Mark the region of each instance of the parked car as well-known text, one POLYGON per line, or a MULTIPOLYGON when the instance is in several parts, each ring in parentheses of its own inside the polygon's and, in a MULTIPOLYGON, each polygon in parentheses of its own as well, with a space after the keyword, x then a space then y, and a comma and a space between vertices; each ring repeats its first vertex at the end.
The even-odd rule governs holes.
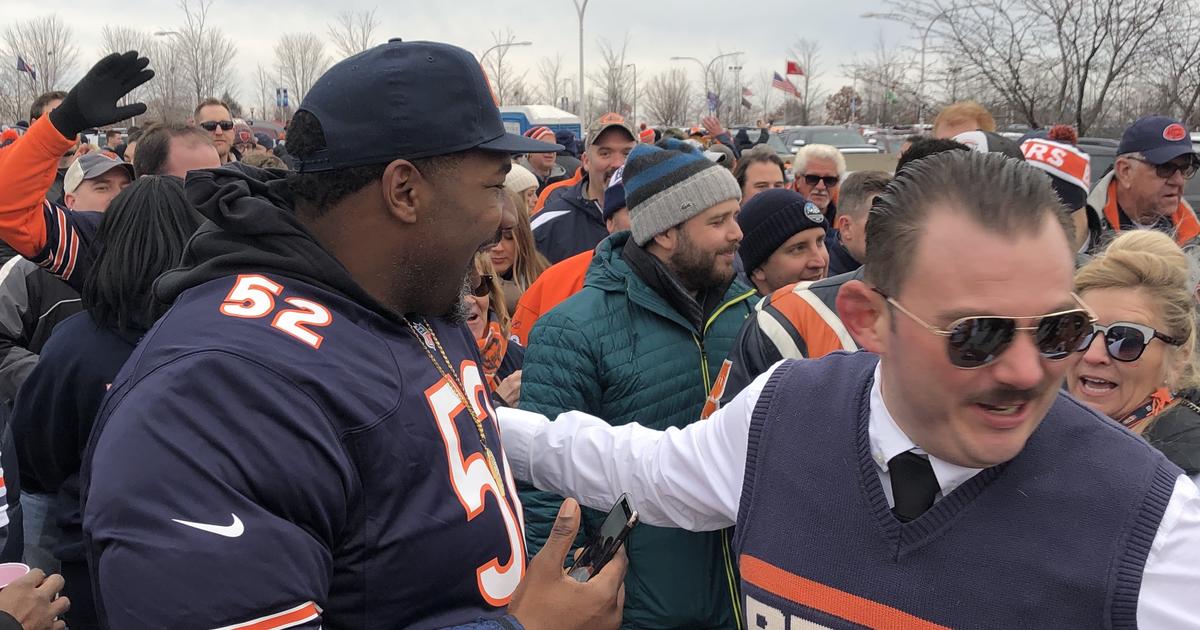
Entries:
POLYGON ((867 139, 857 130, 836 126, 808 126, 789 130, 781 134, 786 145, 790 147, 792 152, 798 152, 801 147, 811 144, 824 144, 836 147, 844 154, 877 154, 883 152, 875 143, 867 139))
MULTIPOLYGON (((769 132, 768 138, 766 144, 784 162, 786 169, 790 172, 794 154, 789 144, 785 142, 784 135, 791 130, 787 128, 772 128, 769 132)), ((740 130, 745 129, 751 140, 757 140, 761 130, 755 127, 735 127, 728 130, 731 137, 735 137, 740 130)))

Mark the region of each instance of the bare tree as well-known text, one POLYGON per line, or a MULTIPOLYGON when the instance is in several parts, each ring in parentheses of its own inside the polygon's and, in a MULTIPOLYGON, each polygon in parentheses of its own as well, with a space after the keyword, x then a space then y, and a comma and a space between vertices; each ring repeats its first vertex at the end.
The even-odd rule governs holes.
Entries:
POLYGON ((501 105, 516 102, 524 98, 528 91, 524 84, 528 71, 518 73, 512 66, 509 57, 512 45, 519 40, 510 28, 503 31, 492 31, 493 47, 489 48, 490 52, 485 52, 486 56, 482 61, 496 95, 501 105))
POLYGON ((686 71, 680 67, 655 75, 648 83, 642 101, 644 110, 650 119, 660 124, 671 125, 678 125, 686 123, 691 96, 691 90, 686 71))
POLYGON ((560 107, 562 97, 567 97, 568 101, 573 100, 566 88, 568 80, 562 67, 562 55, 558 54, 552 59, 547 57, 540 60, 537 68, 538 76, 538 88, 536 92, 539 101, 560 107))
POLYGON ((861 88, 855 91, 861 95, 861 110, 856 112, 860 119, 873 121, 880 124, 891 124, 901 122, 911 122, 910 118, 915 119, 916 113, 917 91, 909 80, 908 72, 912 64, 898 48, 889 45, 880 32, 873 46, 870 57, 857 60, 848 66, 848 72, 861 88))
POLYGON ((174 32, 180 58, 182 72, 196 104, 207 97, 214 96, 228 90, 232 91, 235 84, 233 63, 237 50, 232 40, 209 21, 209 12, 213 0, 180 0, 180 7, 184 13, 184 23, 174 32))
POLYGON ((1106 110, 1124 96, 1136 93, 1125 88, 1142 81, 1143 77, 1163 64, 1158 54, 1164 41, 1185 45, 1192 43, 1174 30, 1187 9, 1188 0, 970 0, 890 0, 892 18, 909 24, 929 38, 929 46, 946 66, 960 67, 964 76, 981 78, 1003 97, 1005 108, 1033 127, 1048 122, 1073 122, 1082 134, 1096 126, 1105 124, 1106 110))
POLYGON ((276 108, 275 89, 281 85, 277 75, 272 74, 260 64, 257 64, 255 75, 255 86, 258 106, 256 115, 258 120, 277 120, 281 118, 276 108))
POLYGON ((17 82, 30 86, 30 94, 65 88, 79 57, 79 49, 74 42, 74 32, 56 13, 45 16, 27 19, 10 25, 4 30, 5 57, 15 67, 18 55, 37 72, 37 79, 33 79, 26 73, 17 82))
POLYGON ((337 54, 342 58, 349 57, 371 48, 375 44, 374 33, 381 23, 376 14, 377 9, 373 8, 368 11, 341 11, 335 18, 334 22, 330 23, 327 28, 327 34, 337 54))
POLYGON ((1200 124, 1200 6, 1188 5, 1183 10, 1182 19, 1177 22, 1175 29, 1176 35, 1169 39, 1164 38, 1157 43, 1156 57, 1162 61, 1157 67, 1155 86, 1163 95, 1171 111, 1192 128, 1200 124))
POLYGON ((632 110, 633 72, 627 65, 626 56, 628 45, 628 35, 618 48, 603 38, 599 39, 600 61, 597 70, 589 77, 597 91, 598 105, 602 111, 619 113, 628 116, 632 110))
POLYGON ((816 105, 823 97, 818 81, 824 73, 820 64, 820 43, 814 40, 800 38, 788 51, 789 55, 799 63, 803 73, 798 86, 801 96, 801 125, 807 125, 812 124, 811 120, 817 117, 818 112, 816 105))
POLYGON ((773 87, 773 71, 766 71, 761 73, 757 85, 758 111, 766 123, 769 117, 776 90, 773 87))
POLYGON ((178 37, 147 38, 141 52, 151 60, 151 66, 155 71, 155 78, 143 86, 148 112, 145 119, 169 122, 185 122, 191 115, 196 103, 189 94, 191 90, 184 69, 186 65, 185 52, 178 37))
POLYGON ((299 104, 319 77, 329 68, 330 60, 325 52, 323 43, 319 37, 310 33, 294 33, 283 35, 274 47, 275 66, 284 84, 290 91, 289 97, 299 104))
POLYGON ((116 52, 121 53, 132 50, 142 51, 147 48, 147 35, 142 31, 126 26, 104 25, 101 30, 101 47, 100 52, 101 56, 116 52))

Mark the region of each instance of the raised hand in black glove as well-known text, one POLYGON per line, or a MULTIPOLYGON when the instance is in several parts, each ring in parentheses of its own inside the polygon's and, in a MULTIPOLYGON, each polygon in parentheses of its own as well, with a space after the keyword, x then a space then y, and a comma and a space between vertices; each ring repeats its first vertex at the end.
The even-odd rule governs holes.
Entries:
POLYGON ((86 129, 110 124, 145 113, 147 107, 142 102, 119 107, 118 101, 154 76, 154 72, 147 68, 150 60, 139 56, 135 50, 123 54, 113 53, 100 60, 69 92, 61 104, 48 115, 52 124, 64 137, 72 138, 86 129))

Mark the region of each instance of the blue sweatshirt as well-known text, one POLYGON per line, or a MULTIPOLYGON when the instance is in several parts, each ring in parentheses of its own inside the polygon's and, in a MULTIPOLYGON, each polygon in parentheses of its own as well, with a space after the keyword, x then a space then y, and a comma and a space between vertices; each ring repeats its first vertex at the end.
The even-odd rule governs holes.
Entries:
POLYGON ((475 344, 465 326, 432 317, 428 320, 483 422, 487 442, 501 464, 503 489, 492 479, 472 416, 426 354, 426 340, 411 333, 402 317, 374 301, 295 219, 283 182, 265 173, 231 167, 189 174, 187 189, 192 203, 211 220, 190 241, 181 268, 159 279, 155 292, 174 306, 147 334, 118 375, 96 421, 82 473, 85 536, 99 611, 110 628, 262 628, 438 628, 480 622, 480 628, 520 627, 504 610, 526 568, 519 500, 504 458, 475 344))

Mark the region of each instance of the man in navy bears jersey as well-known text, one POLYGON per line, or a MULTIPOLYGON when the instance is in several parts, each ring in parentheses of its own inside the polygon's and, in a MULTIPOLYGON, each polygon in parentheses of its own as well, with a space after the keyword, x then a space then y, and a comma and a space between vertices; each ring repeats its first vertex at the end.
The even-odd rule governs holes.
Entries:
POLYGON ((506 133, 483 73, 469 52, 449 45, 394 40, 336 64, 312 87, 289 127, 289 151, 297 160, 296 172, 286 177, 238 165, 191 172, 187 184, 188 197, 209 220, 190 241, 180 268, 161 277, 155 291, 174 306, 146 336, 118 376, 99 414, 83 472, 85 530, 98 609, 110 628, 477 628, 481 629, 616 628, 622 605, 623 555, 585 585, 566 578, 562 566, 580 519, 573 501, 561 511, 553 542, 526 567, 522 512, 481 373, 476 347, 458 310, 471 257, 496 233, 510 155, 544 149, 546 144, 506 133))

